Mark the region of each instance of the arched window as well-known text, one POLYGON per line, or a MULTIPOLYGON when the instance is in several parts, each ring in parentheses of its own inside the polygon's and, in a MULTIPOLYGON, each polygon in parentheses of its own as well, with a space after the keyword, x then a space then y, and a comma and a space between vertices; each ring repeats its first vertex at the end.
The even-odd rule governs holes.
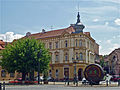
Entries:
POLYGON ((79 41, 79 45, 81 48, 82 44, 82 41, 80 39, 79 41))
POLYGON ((1 77, 6 77, 6 72, 7 71, 3 70, 1 72, 1 77))
POLYGON ((65 43, 65 47, 68 47, 68 44, 66 39, 65 43))
POLYGON ((65 57, 65 61, 69 60, 68 59, 68 54, 66 52, 65 57))
POLYGON ((76 51, 76 60, 78 60, 78 53, 76 51))
POLYGON ((83 60, 83 55, 84 54, 80 53, 80 60, 83 60))

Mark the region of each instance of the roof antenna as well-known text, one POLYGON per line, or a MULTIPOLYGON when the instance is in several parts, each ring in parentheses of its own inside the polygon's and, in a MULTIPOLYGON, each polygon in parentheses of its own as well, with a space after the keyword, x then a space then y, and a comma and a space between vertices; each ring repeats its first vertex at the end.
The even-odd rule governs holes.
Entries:
POLYGON ((78 3, 78 13, 79 11, 79 1, 78 3))
POLYGON ((50 29, 51 29, 52 31, 53 27, 52 25, 50 29))

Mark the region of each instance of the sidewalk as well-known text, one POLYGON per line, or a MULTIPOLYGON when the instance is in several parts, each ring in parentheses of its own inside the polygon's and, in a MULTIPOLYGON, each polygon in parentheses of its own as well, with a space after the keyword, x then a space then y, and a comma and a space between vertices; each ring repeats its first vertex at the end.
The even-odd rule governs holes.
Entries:
MULTIPOLYGON (((100 83, 100 85, 92 85, 92 86, 88 84, 85 85, 81 83, 83 82, 79 81, 77 86, 72 83, 74 82, 69 82, 69 86, 67 81, 66 83, 64 82, 48 82, 48 84, 43 84, 43 81, 42 84, 39 85, 62 85, 70 87, 114 87, 118 87, 118 82, 111 82, 111 84, 108 84, 108 86, 107 85, 104 81, 104 83, 100 83)), ((8 81, 0 81, 0 83, 6 82, 5 83, 7 84, 10 82, 8 81)), ((39 84, 35 84, 33 85, 37 85, 39 84)), ((8 85, 8 86, 9 86, 10 85, 8 85)))

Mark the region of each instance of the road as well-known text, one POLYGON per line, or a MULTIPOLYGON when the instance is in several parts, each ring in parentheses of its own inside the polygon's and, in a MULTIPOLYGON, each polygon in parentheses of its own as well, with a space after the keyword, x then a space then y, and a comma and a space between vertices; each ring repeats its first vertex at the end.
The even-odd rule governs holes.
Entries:
POLYGON ((93 87, 95 86, 91 87, 90 86, 88 87, 74 87, 70 86, 58 85, 32 85, 28 86, 8 86, 7 85, 6 90, 120 90, 120 87, 93 87))

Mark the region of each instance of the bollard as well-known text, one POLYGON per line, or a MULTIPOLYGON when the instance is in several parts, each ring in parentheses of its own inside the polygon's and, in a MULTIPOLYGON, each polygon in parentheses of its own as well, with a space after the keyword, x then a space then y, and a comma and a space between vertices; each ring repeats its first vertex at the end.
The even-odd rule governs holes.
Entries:
POLYGON ((69 84, 69 79, 67 84, 68 86, 69 84))
POLYGON ((0 84, 0 90, 2 90, 1 83, 0 84))
POLYGON ((3 90, 5 90, 5 82, 3 82, 3 90))
POLYGON ((120 86, 120 80, 118 80, 118 86, 120 86))
POLYGON ((108 80, 106 80, 106 86, 108 86, 108 80))

